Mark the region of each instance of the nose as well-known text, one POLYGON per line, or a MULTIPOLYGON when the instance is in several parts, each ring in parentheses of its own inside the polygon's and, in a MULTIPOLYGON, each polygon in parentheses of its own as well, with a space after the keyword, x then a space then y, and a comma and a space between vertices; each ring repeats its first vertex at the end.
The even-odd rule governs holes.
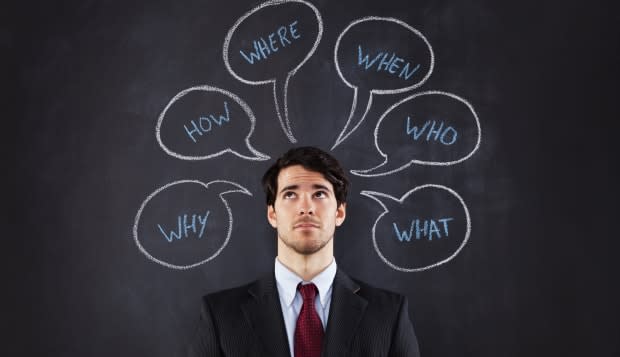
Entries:
POLYGON ((314 204, 312 198, 308 195, 303 195, 299 205, 299 214, 302 215, 313 215, 315 209, 314 204))

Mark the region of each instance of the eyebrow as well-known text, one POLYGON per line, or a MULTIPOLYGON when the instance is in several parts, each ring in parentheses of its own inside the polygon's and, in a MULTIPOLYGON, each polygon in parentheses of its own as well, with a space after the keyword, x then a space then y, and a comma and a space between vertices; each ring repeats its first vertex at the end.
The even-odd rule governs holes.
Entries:
MULTIPOLYGON (((290 190, 294 190, 299 189, 299 185, 293 184, 295 185, 289 185, 282 188, 279 193, 290 190)), ((327 186, 320 184, 313 184, 312 187, 314 189, 321 189, 331 192, 331 191, 327 186)))

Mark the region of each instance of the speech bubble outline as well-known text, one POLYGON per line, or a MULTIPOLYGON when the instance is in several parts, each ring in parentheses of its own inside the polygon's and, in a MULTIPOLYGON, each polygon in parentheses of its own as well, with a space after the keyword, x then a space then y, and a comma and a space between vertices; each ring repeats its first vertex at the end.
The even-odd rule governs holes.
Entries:
POLYGON ((370 16, 358 19, 352 22, 342 31, 337 40, 334 50, 334 60, 336 69, 339 76, 346 85, 354 90, 353 100, 350 113, 346 123, 331 149, 332 151, 341 143, 349 137, 362 123, 371 107, 373 99, 373 94, 397 94, 412 90, 423 85, 433 72, 435 59, 433 49, 430 43, 422 33, 413 27, 401 20, 395 18, 387 17, 370 16), (338 56, 338 50, 342 39, 345 33, 349 31, 353 26, 368 21, 384 21, 393 22, 402 26, 412 32, 423 40, 427 46, 430 54, 430 63, 428 72, 420 81, 410 86, 396 89, 371 89, 369 92, 369 98, 364 112, 354 127, 347 132, 356 111, 358 96, 358 87, 350 83, 344 76, 340 68, 338 56))
POLYGON ((231 236, 233 224, 233 215, 227 201, 223 196, 229 193, 241 193, 253 196, 251 192, 241 185, 231 181, 223 180, 214 180, 207 183, 197 180, 179 180, 167 184, 157 189, 148 196, 142 203, 136 215, 133 228, 133 237, 136 244, 140 251, 150 260, 156 263, 172 269, 185 270, 193 268, 203 264, 215 258, 221 253, 228 243, 231 236), (229 218, 227 235, 225 240, 215 253, 203 260, 189 265, 177 265, 171 264, 156 258, 146 251, 140 242, 138 235, 138 226, 143 210, 151 199, 161 192, 173 186, 186 183, 195 184, 199 184, 208 190, 210 185, 220 183, 229 184, 238 188, 220 192, 219 196, 227 211, 229 218))
POLYGON ((156 138, 161 148, 168 154, 176 158, 183 160, 202 160, 214 158, 228 152, 237 156, 243 159, 254 161, 263 161, 271 159, 268 155, 264 154, 253 148, 249 141, 255 127, 255 117, 249 106, 239 97, 233 93, 220 88, 207 85, 201 85, 188 88, 180 92, 174 97, 169 102, 159 116, 156 126, 156 138), (169 149, 163 142, 161 138, 161 126, 167 112, 172 105, 187 94, 194 91, 217 92, 227 96, 235 101, 244 111, 250 121, 250 130, 245 139, 245 144, 249 151, 255 155, 254 157, 241 154, 229 147, 216 153, 202 156, 189 156, 177 153, 169 149))
POLYGON ((405 169, 413 164, 436 166, 448 166, 462 162, 470 158, 478 149, 480 145, 482 135, 480 121, 474 107, 465 99, 454 94, 442 91, 431 90, 414 94, 396 103, 387 109, 377 122, 374 132, 374 136, 375 146, 380 155, 384 158, 384 162, 372 168, 363 170, 349 170, 353 175, 364 177, 375 177, 388 175, 405 169), (379 128, 382 122, 391 111, 404 103, 424 95, 444 95, 450 97, 459 101, 466 105, 472 114, 475 120, 477 128, 477 141, 475 146, 469 154, 457 160, 445 162, 426 161, 414 159, 403 165, 385 172, 375 173, 369 173, 387 165, 389 160, 388 155, 381 150, 378 143, 379 137, 379 128))
POLYGON ((460 253, 460 252, 467 243, 469 239, 471 231, 471 220, 468 208, 461 196, 450 188, 442 185, 434 184, 424 184, 426 185, 417 186, 406 193, 399 199, 387 194, 379 192, 366 190, 359 193, 362 195, 371 198, 380 204, 384 210, 376 219, 371 232, 372 232, 373 246, 378 255, 383 262, 395 270, 403 272, 419 272, 431 269, 440 265, 447 263, 460 253), (464 210, 466 219, 466 231, 465 236, 462 242, 452 255, 436 263, 427 266, 416 268, 405 268, 397 266, 387 259, 381 252, 378 246, 376 236, 376 226, 383 216, 390 212, 386 205, 377 197, 381 197, 395 201, 401 204, 411 195, 415 192, 427 188, 435 188, 445 190, 452 194, 458 199, 464 210))
POLYGON ((303 0, 271 0, 261 4, 246 13, 236 21, 227 34, 223 46, 223 57, 226 68, 233 77, 246 84, 255 85, 259 85, 273 83, 273 94, 276 112, 282 129, 291 143, 296 143, 297 139, 293 135, 288 115, 287 97, 289 80, 303 65, 314 53, 322 37, 323 29, 322 18, 317 8, 312 4, 303 0), (286 3, 301 3, 311 8, 317 17, 318 29, 317 37, 313 46, 306 56, 295 68, 288 72, 282 90, 282 103, 278 102, 277 76, 266 80, 258 81, 253 81, 247 80, 239 76, 233 69, 229 62, 228 56, 230 41, 237 27, 251 15, 266 7, 281 5, 286 3))

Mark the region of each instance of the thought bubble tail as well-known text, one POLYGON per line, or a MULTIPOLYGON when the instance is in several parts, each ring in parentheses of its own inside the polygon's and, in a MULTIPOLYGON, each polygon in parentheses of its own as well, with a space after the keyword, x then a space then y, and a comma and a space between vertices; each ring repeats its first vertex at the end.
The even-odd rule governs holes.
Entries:
POLYGON ((292 73, 290 73, 284 78, 278 78, 274 80, 273 85, 273 92, 275 107, 278 117, 281 126, 285 134, 291 143, 296 143, 297 139, 293 135, 288 115, 287 96, 288 86, 292 73))
POLYGON ((234 149, 230 149, 230 152, 239 157, 246 160, 255 161, 265 161, 270 159, 271 157, 253 148, 248 139, 247 138, 244 145, 234 149))
POLYGON ((347 121, 343 129, 339 135, 331 149, 332 151, 341 143, 349 137, 361 124, 365 118, 372 104, 372 94, 370 91, 360 90, 356 87, 354 90, 354 94, 350 113, 347 121))
POLYGON ((411 165, 410 161, 408 164, 397 163, 386 158, 384 162, 377 166, 369 169, 350 170, 350 172, 354 175, 362 177, 372 177, 383 176, 391 174, 399 171, 411 165))
POLYGON ((394 197, 384 193, 373 191, 369 191, 365 190, 360 192, 360 195, 365 196, 372 199, 377 202, 383 207, 386 212, 389 212, 392 206, 394 206, 400 203, 398 199, 394 197))
POLYGON ((209 189, 213 189, 220 192, 220 196, 230 193, 242 193, 251 196, 253 196, 251 192, 247 189, 239 184, 231 181, 223 180, 215 180, 210 182, 206 185, 209 189))

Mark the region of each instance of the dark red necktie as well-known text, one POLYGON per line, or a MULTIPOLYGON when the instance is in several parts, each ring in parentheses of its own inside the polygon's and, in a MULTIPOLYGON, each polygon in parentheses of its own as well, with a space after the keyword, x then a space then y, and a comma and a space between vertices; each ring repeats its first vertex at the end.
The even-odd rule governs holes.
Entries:
POLYGON ((322 324, 315 307, 315 298, 318 292, 317 287, 312 283, 305 285, 299 283, 298 287, 303 299, 301 310, 297 320, 294 338, 294 357, 320 357, 321 353, 322 341, 324 333, 322 324))

